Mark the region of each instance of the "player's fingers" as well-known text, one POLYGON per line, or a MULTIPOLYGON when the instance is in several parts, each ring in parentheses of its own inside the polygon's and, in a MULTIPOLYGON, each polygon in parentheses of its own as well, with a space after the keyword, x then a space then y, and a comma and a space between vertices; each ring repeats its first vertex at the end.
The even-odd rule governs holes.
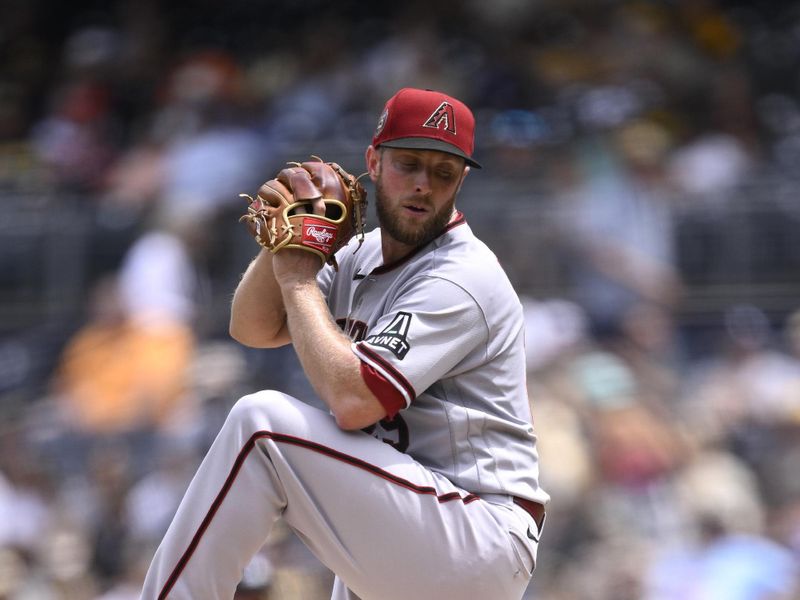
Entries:
POLYGON ((259 188, 257 196, 267 205, 275 207, 279 206, 284 202, 288 204, 293 203, 293 196, 291 190, 275 178, 266 182, 259 188))
POLYGON ((324 203, 322 200, 322 193, 312 180, 311 174, 304 168, 300 166, 285 168, 277 176, 278 181, 291 190, 296 202, 306 202, 310 204, 314 213, 324 215, 325 211, 324 203))
POLYGON ((312 162, 308 162, 302 163, 302 167, 309 172, 313 183, 322 193, 325 198, 331 198, 343 201, 346 199, 346 193, 340 178, 331 166, 323 162, 312 162))
POLYGON ((299 167, 291 167, 281 170, 277 177, 279 181, 291 190, 296 200, 301 201, 312 200, 323 197, 320 190, 311 179, 311 175, 306 169, 299 167))

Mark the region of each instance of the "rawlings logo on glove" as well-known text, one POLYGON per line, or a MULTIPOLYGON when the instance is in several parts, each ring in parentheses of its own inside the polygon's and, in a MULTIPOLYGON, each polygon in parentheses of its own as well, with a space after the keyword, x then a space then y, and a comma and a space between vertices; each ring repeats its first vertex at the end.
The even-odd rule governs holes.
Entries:
POLYGON ((274 178, 262 184, 255 199, 246 194, 239 195, 249 200, 247 211, 239 220, 247 224, 250 232, 259 244, 274 253, 285 248, 295 248, 315 253, 324 261, 337 268, 334 254, 354 236, 358 236, 359 242, 363 242, 366 213, 366 192, 357 179, 337 164, 313 157, 318 160, 301 163, 292 162, 274 178))
POLYGON ((326 224, 310 217, 306 217, 303 223, 303 232, 302 241, 303 245, 319 250, 326 255, 330 255, 334 239, 336 238, 337 230, 335 226, 326 224))

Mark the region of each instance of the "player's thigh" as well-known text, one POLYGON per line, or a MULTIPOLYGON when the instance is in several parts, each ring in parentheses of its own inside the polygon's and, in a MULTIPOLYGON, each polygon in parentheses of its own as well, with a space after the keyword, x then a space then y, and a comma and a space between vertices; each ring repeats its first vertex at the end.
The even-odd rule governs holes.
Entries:
POLYGON ((505 598, 504 586, 517 585, 520 573, 507 528, 488 505, 384 442, 361 432, 342 432, 330 415, 283 394, 266 392, 243 398, 232 411, 232 419, 258 434, 284 484, 288 502, 283 516, 322 561, 365 597, 408 597, 412 593, 420 600, 448 590, 467 598, 505 598))

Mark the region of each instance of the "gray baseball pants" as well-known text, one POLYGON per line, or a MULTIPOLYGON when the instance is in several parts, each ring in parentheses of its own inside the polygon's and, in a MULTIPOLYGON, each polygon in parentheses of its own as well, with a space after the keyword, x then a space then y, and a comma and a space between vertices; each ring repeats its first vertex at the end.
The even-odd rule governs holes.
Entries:
POLYGON ((362 432, 343 432, 329 414, 282 393, 267 390, 244 397, 236 403, 190 485, 148 571, 141 599, 230 600, 249 560, 263 546, 276 520, 282 518, 321 561, 337 575, 332 600, 437 600, 443 597, 480 600, 519 600, 523 595, 534 567, 538 545, 527 533, 539 531, 531 516, 504 497, 480 498, 453 485, 447 478, 428 469, 391 446, 362 432))

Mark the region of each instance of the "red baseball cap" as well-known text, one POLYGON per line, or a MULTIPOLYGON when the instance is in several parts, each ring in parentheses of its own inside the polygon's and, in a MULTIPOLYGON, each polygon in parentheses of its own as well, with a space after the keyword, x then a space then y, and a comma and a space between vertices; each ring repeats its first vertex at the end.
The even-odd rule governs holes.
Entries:
POLYGON ((411 88, 403 88, 388 100, 380 117, 372 142, 373 147, 381 146, 400 148, 438 150, 464 158, 469 165, 481 169, 481 165, 472 159, 475 121, 472 112, 464 103, 441 92, 411 88))

